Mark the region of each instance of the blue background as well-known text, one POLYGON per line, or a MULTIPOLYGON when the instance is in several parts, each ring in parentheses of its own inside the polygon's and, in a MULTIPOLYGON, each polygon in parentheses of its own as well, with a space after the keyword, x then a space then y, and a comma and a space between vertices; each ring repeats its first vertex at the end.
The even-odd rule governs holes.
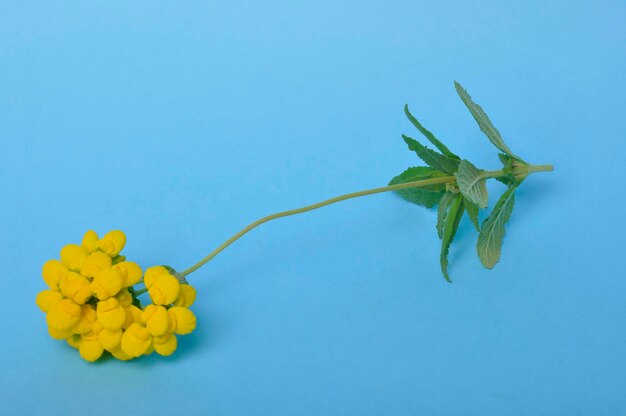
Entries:
MULTIPOLYGON (((3 414, 166 414, 257 415, 537 415, 613 415, 626 413, 626 307, 624 194, 626 33, 624 1, 495 2, 319 1, 311 2, 3 2, 0 6, 0 263, 2 267, 0 398, 3 414), (451 81, 458 79, 486 110, 512 149, 533 163, 554 163, 556 172, 531 176, 519 191, 500 263, 492 272, 482 268, 475 254, 475 231, 464 221, 450 255, 453 284, 446 284, 439 272, 435 215, 389 194, 366 197, 261 226, 190 278, 198 290, 198 331, 181 339, 179 352, 170 358, 148 357, 132 362, 85 363, 71 347, 47 337, 44 316, 34 305, 35 294, 44 287, 39 268, 66 243, 79 242, 85 230, 123 229, 128 235, 126 254, 144 267, 164 263, 183 270, 256 217, 353 191, 379 186, 418 160, 405 149, 400 133, 416 134, 401 112, 407 101, 416 115, 455 151, 490 170, 499 166, 494 151, 456 95, 451 81)), ((492 205, 504 186, 490 184, 492 205)))

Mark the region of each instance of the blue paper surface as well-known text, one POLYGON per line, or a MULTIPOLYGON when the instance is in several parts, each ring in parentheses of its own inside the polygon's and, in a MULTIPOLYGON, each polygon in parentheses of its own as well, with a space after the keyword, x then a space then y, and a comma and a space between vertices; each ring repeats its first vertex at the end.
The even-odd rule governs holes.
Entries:
MULTIPOLYGON (((0 261, 2 265, 0 409, 5 414, 409 415, 618 415, 626 411, 626 307, 624 194, 626 33, 624 1, 386 2, 160 2, 5 2, 0 3, 0 261), (44 316, 33 301, 44 285, 39 270, 65 244, 79 242, 86 230, 124 229, 128 238, 125 254, 145 268, 164 263, 183 270, 257 217, 353 191, 380 186, 409 166, 420 164, 399 136, 418 134, 403 116, 404 104, 450 148, 485 169, 498 169, 497 155, 453 90, 457 79, 484 108, 513 151, 532 163, 554 163, 554 173, 532 175, 520 188, 499 264, 491 271, 482 268, 475 254, 476 234, 468 220, 463 222, 450 254, 452 285, 445 282, 439 271, 435 213, 407 203, 392 194, 370 196, 268 224, 250 233, 189 278, 197 290, 198 331, 183 337, 174 357, 87 363, 70 347, 47 336, 44 316)), ((495 182, 489 186, 491 207, 504 187, 495 182)))

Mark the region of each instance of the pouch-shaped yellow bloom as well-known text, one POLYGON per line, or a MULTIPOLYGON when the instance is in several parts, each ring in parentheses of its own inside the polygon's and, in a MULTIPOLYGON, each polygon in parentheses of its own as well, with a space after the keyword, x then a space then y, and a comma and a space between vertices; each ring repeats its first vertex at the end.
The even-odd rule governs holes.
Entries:
POLYGON ((89 340, 83 339, 79 345, 79 352, 82 358, 90 362, 94 362, 101 357, 104 351, 98 340, 89 340))
POLYGON ((153 283, 156 277, 162 275, 169 275, 170 273, 165 267, 161 266, 155 266, 147 269, 144 276, 144 283, 146 287, 150 287, 153 283))
POLYGON ((88 254, 86 249, 81 246, 74 244, 70 244, 63 247, 60 253, 61 261, 63 264, 71 270, 79 272, 88 254))
POLYGON ((120 344, 123 331, 120 329, 115 330, 103 329, 98 335, 101 346, 106 350, 110 351, 118 347, 120 344))
POLYGON ((97 320, 101 323, 104 328, 113 330, 121 328, 126 319, 126 310, 121 306, 116 298, 110 298, 106 300, 100 301, 97 306, 97 320))
POLYGON ((123 282, 123 287, 129 287, 134 285, 140 282, 142 275, 142 271, 139 265, 133 262, 124 261, 113 266, 113 270, 114 269, 122 276, 123 282))
POLYGON ((180 284, 177 278, 170 274, 163 274, 155 277, 151 285, 147 285, 150 298, 155 305, 168 305, 174 303, 180 292, 180 284))
POLYGON ((196 317, 189 309, 182 307, 175 306, 169 309, 168 313, 170 320, 174 322, 173 331, 178 334, 183 335, 191 333, 196 327, 196 317))
POLYGON ((68 270, 64 264, 57 260, 48 260, 44 265, 42 269, 42 275, 45 282, 50 289, 58 291, 59 290, 58 286, 60 279, 68 270))
POLYGON ((103 348, 100 344, 99 339, 99 335, 103 328, 100 322, 96 321, 91 324, 91 330, 81 335, 81 340, 78 345, 80 355, 88 361, 93 361, 97 360, 101 356, 103 352, 103 348))
POLYGON ((153 337, 153 346, 155 351, 160 355, 164 356, 168 356, 172 354, 176 350, 177 346, 177 339, 175 335, 171 333, 168 333, 161 336, 153 337))
POLYGON ((196 298, 196 291, 193 287, 188 284, 181 284, 180 287, 180 292, 174 303, 175 306, 187 307, 191 306, 194 302, 196 298))
POLYGON ((138 357, 141 355, 146 353, 150 349, 152 342, 152 337, 145 327, 137 323, 133 323, 122 335, 121 344, 122 351, 130 357, 138 357))
POLYGON ((47 312, 57 304, 63 299, 62 293, 52 290, 44 290, 37 295, 36 299, 36 303, 43 312, 47 312))
POLYGON ((54 339, 59 340, 67 339, 68 338, 74 334, 72 329, 65 329, 61 330, 52 328, 48 325, 48 332, 50 336, 54 339))
POLYGON ((99 239, 98 235, 95 231, 91 230, 89 230, 84 234, 81 245, 89 253, 90 253, 94 252, 97 248, 97 243, 99 239))
POLYGON ((105 269, 96 274, 91 284, 91 289, 95 295, 100 300, 104 300, 116 295, 121 290, 122 286, 123 280, 119 273, 114 269, 105 269))
POLYGON ((79 320, 76 325, 71 328, 74 334, 83 334, 88 332, 92 330, 92 324, 96 321, 97 317, 96 309, 92 305, 86 304, 81 306, 81 316, 79 320))
POLYGON ((126 241, 126 236, 122 231, 118 230, 113 230, 108 233, 101 239, 97 243, 97 247, 111 257, 117 256, 121 251, 125 245, 126 241))
POLYGON ((59 283, 59 287, 62 294, 66 297, 71 299, 78 304, 83 304, 91 297, 92 293, 89 280, 85 277, 75 272, 70 271, 63 275, 59 283))
POLYGON ((142 310, 137 307, 133 305, 124 308, 126 315, 125 321, 122 327, 123 329, 127 329, 131 325, 134 323, 142 323, 141 318, 142 310))
POLYGON ((169 316, 165 307, 161 306, 152 305, 148 305, 145 309, 141 316, 143 322, 146 326, 146 328, 151 335, 156 336, 160 336, 166 333, 169 325, 169 316))
POLYGON ((52 307, 46 314, 46 321, 50 328, 58 330, 67 330, 74 326, 79 320, 81 316, 81 306, 69 299, 63 299, 52 307))
POLYGON ((85 260, 81 269, 81 274, 88 277, 94 277, 99 271, 107 269, 111 267, 112 261, 110 257, 106 254, 102 252, 94 252, 89 254, 85 260))

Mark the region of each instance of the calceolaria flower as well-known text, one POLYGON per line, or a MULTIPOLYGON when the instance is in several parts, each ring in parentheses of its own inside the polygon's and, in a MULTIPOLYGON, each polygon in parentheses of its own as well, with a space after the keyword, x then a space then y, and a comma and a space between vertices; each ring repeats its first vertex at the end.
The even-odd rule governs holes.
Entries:
POLYGON ((67 341, 86 361, 95 361, 107 353, 120 360, 128 360, 155 352, 163 356, 171 355, 176 349, 178 344, 177 336, 191 333, 196 328, 196 317, 189 309, 196 297, 195 289, 168 267, 159 266, 148 268, 145 274, 137 263, 128 261, 120 254, 126 242, 126 237, 122 231, 112 231, 100 238, 96 232, 90 230, 84 236, 81 245, 69 244, 61 249, 59 260, 49 260, 44 264, 42 272, 44 282, 49 287, 37 294, 36 303, 45 314, 49 333, 52 338, 67 341), (143 305, 138 296, 147 291, 151 304, 143 305), (144 289, 137 289, 133 286, 143 283, 144 289))

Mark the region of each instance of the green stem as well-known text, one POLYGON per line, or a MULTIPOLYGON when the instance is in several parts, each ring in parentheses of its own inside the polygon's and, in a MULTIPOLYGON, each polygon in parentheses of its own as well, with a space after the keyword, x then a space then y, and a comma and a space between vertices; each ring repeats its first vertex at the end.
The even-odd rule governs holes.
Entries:
POLYGON ((229 246, 248 232, 262 224, 279 218, 295 215, 320 208, 325 206, 346 200, 363 196, 386 192, 451 182, 455 181, 454 175, 436 178, 376 188, 347 194, 336 197, 310 205, 300 208, 276 213, 262 218, 252 223, 227 240, 202 260, 193 266, 180 273, 181 276, 186 276, 193 272, 208 262, 229 246))
MULTIPOLYGON (((387 186, 346 194, 300 208, 276 213, 262 218, 252 223, 234 235, 218 247, 211 253, 196 264, 180 273, 180 277, 185 277, 199 268, 211 260, 221 252, 240 238, 247 233, 260 225, 275 219, 295 215, 320 208, 325 206, 350 199, 379 193, 446 183, 455 181, 457 179, 453 176, 441 177, 387 186)), ((528 165, 526 168, 528 173, 535 172, 544 172, 553 170, 552 165, 528 165)), ((502 169, 495 171, 486 171, 486 177, 491 178, 496 178, 506 175, 502 169)), ((138 295, 146 292, 147 288, 136 292, 138 295)))
POLYGON ((144 289, 137 290, 135 291, 135 295, 138 296, 142 294, 147 292, 149 290, 146 288, 142 288, 144 289))
POLYGON ((484 179, 493 178, 498 178, 503 176, 507 173, 503 170, 498 170, 494 171, 484 171, 484 175, 483 177, 484 179))
POLYGON ((547 165, 528 165, 527 167, 527 171, 528 173, 539 172, 550 172, 554 170, 554 169, 553 165, 545 164, 547 165))

